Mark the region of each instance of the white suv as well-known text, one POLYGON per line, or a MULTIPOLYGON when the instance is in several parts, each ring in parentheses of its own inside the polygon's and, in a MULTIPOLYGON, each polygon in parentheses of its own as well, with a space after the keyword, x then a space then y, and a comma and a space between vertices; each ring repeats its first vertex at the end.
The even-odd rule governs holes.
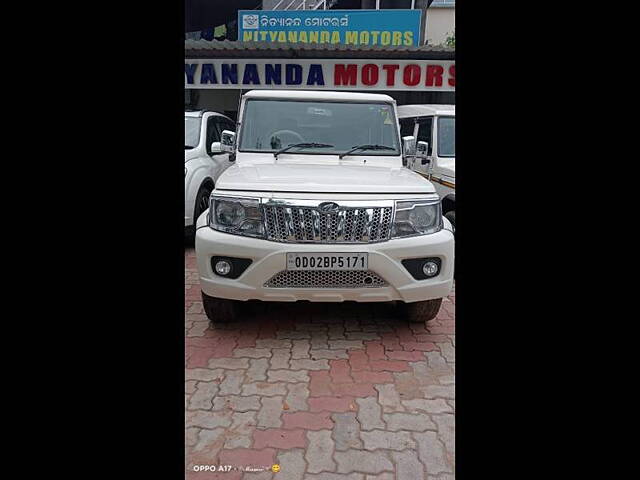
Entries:
POLYGON ((288 302, 302 300, 317 302, 380 302, 399 301, 412 321, 427 321, 435 317, 453 282, 454 240, 451 224, 442 216, 440 200, 432 184, 422 176, 403 167, 403 153, 414 154, 414 138, 404 138, 401 144, 395 101, 387 95, 348 92, 282 91, 247 92, 240 103, 238 139, 232 132, 222 132, 222 148, 235 154, 235 163, 220 176, 210 199, 210 209, 198 218, 195 245, 205 313, 212 322, 224 322, 234 319, 240 302, 250 300, 288 302))
POLYGON ((416 155, 407 158, 407 167, 427 177, 434 185, 442 200, 443 214, 455 226, 455 105, 433 105, 403 105, 398 107, 398 114, 402 135, 415 136, 417 143, 417 150, 416 155))
POLYGON ((220 141, 220 135, 223 130, 235 131, 235 123, 226 116, 210 111, 186 111, 185 116, 185 228, 187 234, 193 234, 196 220, 200 214, 208 208, 209 197, 213 189, 218 176, 230 165, 229 154, 221 150, 220 141))

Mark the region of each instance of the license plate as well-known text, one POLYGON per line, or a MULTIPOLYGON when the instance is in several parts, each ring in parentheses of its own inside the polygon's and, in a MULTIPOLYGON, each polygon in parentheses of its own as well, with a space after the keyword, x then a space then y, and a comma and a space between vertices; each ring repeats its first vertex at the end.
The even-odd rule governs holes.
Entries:
POLYGON ((313 271, 332 270, 348 271, 357 270, 368 270, 368 253, 334 253, 330 254, 318 253, 287 253, 287 270, 309 270, 313 271))

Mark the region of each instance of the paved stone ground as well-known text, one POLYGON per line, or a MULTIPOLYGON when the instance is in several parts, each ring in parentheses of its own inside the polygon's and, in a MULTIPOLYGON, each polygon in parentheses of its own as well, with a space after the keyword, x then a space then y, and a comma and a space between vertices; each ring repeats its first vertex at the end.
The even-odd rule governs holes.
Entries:
POLYGON ((381 304, 259 304, 247 306, 246 318, 222 328, 211 328, 203 312, 193 247, 187 247, 185 253, 185 278, 186 384, 185 395, 187 480, 227 479, 320 480, 449 480, 454 478, 455 338, 455 291, 446 299, 437 318, 426 327, 397 317, 392 306, 381 304), (193 472, 194 465, 270 466, 279 463, 281 472, 193 472))

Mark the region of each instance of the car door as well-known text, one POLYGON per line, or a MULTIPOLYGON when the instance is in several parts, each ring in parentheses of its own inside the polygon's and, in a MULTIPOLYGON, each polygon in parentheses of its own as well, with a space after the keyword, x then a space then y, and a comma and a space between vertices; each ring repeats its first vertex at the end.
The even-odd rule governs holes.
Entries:
POLYGON ((432 116, 427 116, 425 117, 420 117, 417 122, 416 144, 420 141, 427 142, 428 144, 427 157, 428 163, 422 158, 416 158, 414 162, 415 170, 423 174, 428 175, 433 167, 434 158, 433 153, 433 126, 434 122, 432 116))
POLYGON ((229 154, 218 150, 216 151, 212 151, 211 147, 214 142, 220 142, 222 129, 223 131, 227 128, 223 126, 222 122, 226 120, 224 117, 220 117, 212 114, 207 121, 207 139, 206 148, 207 154, 211 160, 210 171, 210 176, 215 182, 217 178, 229 165, 229 154))
MULTIPOLYGON (((410 136, 416 137, 416 118, 412 117, 413 118, 406 118, 400 119, 399 124, 400 122, 401 137, 410 136)), ((415 155, 403 157, 403 164, 408 168, 414 170, 415 155)))

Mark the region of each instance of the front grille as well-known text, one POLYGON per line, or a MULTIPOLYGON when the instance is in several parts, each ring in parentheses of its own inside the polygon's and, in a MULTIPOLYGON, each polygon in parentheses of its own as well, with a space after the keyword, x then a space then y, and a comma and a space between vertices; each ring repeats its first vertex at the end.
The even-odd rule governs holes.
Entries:
POLYGON ((321 212, 317 207, 309 206, 285 205, 263 205, 267 237, 271 241, 298 243, 369 243, 382 241, 390 239, 393 210, 392 205, 376 207, 340 206, 335 212, 327 213, 321 212))
POLYGON ((272 288, 370 288, 383 287, 387 285, 384 279, 375 273, 370 271, 313 271, 291 270, 283 270, 274 276, 264 284, 265 287, 272 288))

